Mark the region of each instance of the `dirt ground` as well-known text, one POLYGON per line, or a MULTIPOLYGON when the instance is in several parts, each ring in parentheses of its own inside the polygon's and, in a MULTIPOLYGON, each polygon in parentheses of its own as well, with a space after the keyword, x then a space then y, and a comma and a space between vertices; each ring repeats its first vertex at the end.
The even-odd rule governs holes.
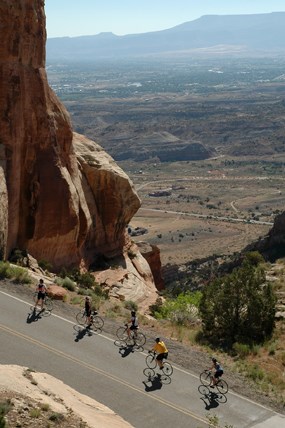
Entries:
MULTIPOLYGON (((210 362, 211 354, 198 346, 187 346, 170 337, 166 329, 155 320, 150 321, 147 326, 143 326, 142 330, 147 337, 147 341, 144 347, 146 350, 151 348, 155 337, 159 335, 166 341, 169 351, 169 360, 187 369, 192 373, 198 376, 202 370, 210 366, 210 362)), ((253 383, 251 383, 241 375, 232 371, 230 363, 223 361, 223 365, 225 369, 225 379, 228 383, 231 390, 248 398, 260 403, 277 411, 285 414, 285 408, 276 402, 274 398, 262 393, 256 389, 253 383)), ((6 280, 0 280, 0 289, 28 301, 32 300, 32 291, 29 286, 19 285, 6 280)), ((75 316, 79 308, 60 301, 54 301, 54 312, 67 318, 75 321, 75 316)), ((115 338, 116 329, 121 325, 121 319, 110 319, 103 316, 104 320, 104 325, 103 329, 104 333, 110 334, 115 338)))

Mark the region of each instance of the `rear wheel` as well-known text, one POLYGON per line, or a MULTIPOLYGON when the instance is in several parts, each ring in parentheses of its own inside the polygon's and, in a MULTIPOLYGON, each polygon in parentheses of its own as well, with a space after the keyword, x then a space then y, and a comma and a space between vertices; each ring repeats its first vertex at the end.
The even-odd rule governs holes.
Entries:
POLYGON ((136 336, 134 336, 134 340, 135 344, 137 344, 139 346, 143 346, 145 344, 146 340, 146 338, 144 334, 140 332, 137 332, 136 336))
POLYGON ((211 373, 207 371, 203 371, 200 375, 200 380, 203 385, 208 386, 210 385, 211 381, 211 373))
POLYGON ((222 379, 220 379, 216 385, 216 387, 221 394, 226 394, 228 391, 228 386, 227 382, 222 379))
POLYGON ((80 311, 76 316, 76 320, 79 325, 83 325, 87 324, 87 318, 85 312, 86 311, 80 311))
POLYGON ((116 336, 117 336, 119 340, 126 341, 128 338, 127 329, 124 327, 120 327, 117 329, 116 336))
POLYGON ((173 372, 173 368, 171 364, 167 362, 164 362, 163 365, 163 370, 162 368, 163 373, 167 376, 171 376, 173 372))

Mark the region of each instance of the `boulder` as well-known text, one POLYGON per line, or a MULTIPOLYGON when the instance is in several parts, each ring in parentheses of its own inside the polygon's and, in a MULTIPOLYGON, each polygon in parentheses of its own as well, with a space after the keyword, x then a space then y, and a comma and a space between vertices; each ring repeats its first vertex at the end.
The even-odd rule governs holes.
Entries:
POLYGON ((55 300, 61 300, 63 301, 67 295, 67 290, 57 285, 50 285, 47 287, 48 295, 48 296, 55 300))

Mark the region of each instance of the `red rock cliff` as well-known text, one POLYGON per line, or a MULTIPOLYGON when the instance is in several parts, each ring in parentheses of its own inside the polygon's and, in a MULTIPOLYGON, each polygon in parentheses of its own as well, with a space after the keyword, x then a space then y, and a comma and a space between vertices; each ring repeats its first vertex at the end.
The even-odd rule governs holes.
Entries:
POLYGON ((68 114, 48 85, 45 67, 45 45, 46 39, 44 5, 44 0, 0 0, 0 181, 0 250, 7 257, 13 248, 26 248, 35 258, 50 261, 54 267, 88 265, 93 262, 97 254, 114 255, 122 252, 127 239, 125 232, 125 227, 140 206, 140 201, 127 176, 97 144, 77 134, 73 134, 68 114))

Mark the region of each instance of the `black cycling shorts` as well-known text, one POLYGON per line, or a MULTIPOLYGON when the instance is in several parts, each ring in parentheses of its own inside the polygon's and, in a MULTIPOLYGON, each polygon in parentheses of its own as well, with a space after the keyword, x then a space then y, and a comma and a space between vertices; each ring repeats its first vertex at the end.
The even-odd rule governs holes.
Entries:
POLYGON ((157 355, 156 359, 162 361, 160 360, 167 359, 168 355, 168 352, 164 353, 161 353, 157 355))
POLYGON ((217 370, 214 375, 215 378, 218 378, 222 376, 223 374, 223 370, 217 370))
POLYGON ((45 298, 45 293, 40 291, 39 290, 37 297, 38 300, 42 299, 43 301, 45 298))

